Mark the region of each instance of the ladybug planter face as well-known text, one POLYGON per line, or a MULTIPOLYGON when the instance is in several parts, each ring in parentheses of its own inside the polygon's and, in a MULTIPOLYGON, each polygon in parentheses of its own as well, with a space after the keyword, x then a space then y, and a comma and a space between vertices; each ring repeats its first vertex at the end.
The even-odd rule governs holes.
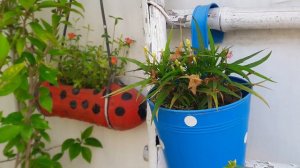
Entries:
MULTIPOLYGON (((43 83, 42 86, 49 88, 52 97, 53 105, 52 112, 48 113, 45 109, 41 108, 42 113, 47 116, 56 116, 78 120, 88 122, 107 127, 111 126, 113 129, 120 130, 125 130, 133 128, 141 124, 146 118, 146 112, 147 106, 146 102, 143 102, 143 97, 141 96, 137 99, 138 91, 133 89, 118 95, 111 96, 109 99, 107 117, 107 121, 105 115, 105 97, 106 89, 99 90, 87 89, 78 89, 71 86, 65 85, 53 86, 48 83, 43 83)), ((111 91, 119 90, 122 86, 114 83, 110 87, 111 91)))

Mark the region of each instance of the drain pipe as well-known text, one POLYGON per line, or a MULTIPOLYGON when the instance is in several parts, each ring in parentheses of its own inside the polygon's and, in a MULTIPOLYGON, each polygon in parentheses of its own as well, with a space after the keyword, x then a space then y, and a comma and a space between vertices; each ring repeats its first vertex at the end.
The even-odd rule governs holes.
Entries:
MULTIPOLYGON (((300 7, 280 8, 265 8, 258 8, 244 9, 225 7, 221 7, 217 8, 210 9, 208 19, 208 25, 213 29, 222 31, 226 32, 234 30, 251 29, 300 29, 300 7)), ((172 25, 186 27, 190 27, 192 16, 193 10, 170 10, 164 12, 167 14, 163 15, 167 18, 169 28, 172 25)))

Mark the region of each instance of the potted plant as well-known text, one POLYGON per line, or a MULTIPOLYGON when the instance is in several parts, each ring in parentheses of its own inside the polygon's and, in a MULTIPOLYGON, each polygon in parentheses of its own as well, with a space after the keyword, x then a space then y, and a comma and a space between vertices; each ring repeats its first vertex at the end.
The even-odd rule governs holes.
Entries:
POLYGON ((48 89, 39 85, 46 81, 57 86, 57 70, 50 60, 55 57, 56 49, 61 47, 60 38, 58 33, 61 27, 66 24, 66 19, 70 12, 75 12, 79 13, 83 7, 80 3, 75 0, 71 2, 56 0, 51 1, 45 0, 0 0, 0 96, 4 96, 13 94, 18 103, 18 107, 16 111, 0 113, 0 144, 5 144, 3 151, 6 160, 0 160, 0 163, 12 161, 15 161, 14 167, 31 168, 61 168, 60 158, 68 151, 71 161, 81 154, 86 161, 91 162, 92 154, 89 146, 102 147, 101 143, 95 138, 91 136, 94 127, 89 127, 82 133, 80 138, 71 138, 64 141, 62 145, 50 147, 46 144, 52 140, 47 132, 50 128, 48 121, 40 114, 36 110, 39 105, 51 112, 52 106, 52 102, 48 89), (47 21, 39 15, 41 11, 52 11, 50 21, 47 21), (54 153, 50 150, 60 148, 59 153, 54 153))
POLYGON ((253 70, 253 68, 261 64, 267 60, 271 53, 256 61, 250 63, 250 59, 262 52, 260 51, 233 62, 229 62, 229 58, 233 55, 229 48, 222 48, 215 46, 210 30, 208 33, 210 47, 205 49, 200 30, 198 26, 198 41, 200 44, 200 48, 192 48, 190 40, 182 41, 178 47, 173 52, 169 47, 172 35, 171 31, 165 48, 159 57, 145 49, 146 61, 143 63, 136 60, 125 58, 121 58, 132 62, 138 65, 139 69, 143 70, 146 76, 144 80, 137 82, 112 93, 117 94, 137 86, 144 88, 148 86, 153 86, 146 97, 152 111, 152 118, 156 126, 161 145, 162 145, 168 167, 171 168, 180 168, 184 167, 193 168, 218 168, 226 166, 229 160, 236 160, 238 165, 244 165, 247 136, 247 127, 251 94, 255 95, 267 104, 264 98, 252 89, 253 86, 261 86, 261 82, 253 83, 248 76, 253 75, 263 79, 263 81, 272 81, 271 79, 253 70))
MULTIPOLYGON (((110 97, 107 106, 105 97, 108 87, 110 92, 122 88, 124 85, 118 77, 125 75, 125 69, 126 61, 118 59, 118 56, 128 57, 129 49, 134 42, 132 38, 115 37, 115 30, 118 23, 122 18, 110 16, 114 19, 114 26, 112 36, 105 35, 101 36, 109 40, 111 55, 108 55, 106 48, 102 45, 96 45, 89 42, 85 44, 80 44, 80 39, 81 35, 74 32, 68 33, 65 39, 63 48, 60 49, 58 53, 60 56, 58 62, 58 74, 59 86, 54 86, 49 83, 42 84, 49 88, 53 102, 53 108, 51 113, 47 113, 44 108, 42 110, 43 114, 47 115, 65 117, 75 119, 92 123, 119 130, 124 130, 136 127, 144 121, 146 116, 146 103, 142 104, 143 96, 138 96, 138 92, 134 89, 129 90, 122 94, 110 97), (110 86, 107 86, 110 81, 110 86)), ((87 25, 87 37, 92 29, 87 25)), ((75 28, 76 31, 76 23, 75 28)))

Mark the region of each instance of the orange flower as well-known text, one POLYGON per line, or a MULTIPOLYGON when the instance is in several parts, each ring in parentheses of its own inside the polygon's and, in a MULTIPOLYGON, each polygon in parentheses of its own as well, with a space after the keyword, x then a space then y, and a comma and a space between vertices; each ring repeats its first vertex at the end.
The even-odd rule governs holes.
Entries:
POLYGON ((191 75, 186 78, 189 78, 189 83, 188 90, 189 88, 191 92, 195 95, 196 95, 197 88, 201 83, 202 85, 202 79, 200 79, 199 75, 191 75))
POLYGON ((130 45, 135 42, 134 40, 128 37, 126 38, 125 39, 125 43, 128 45, 130 45))
POLYGON ((112 65, 116 65, 118 60, 117 61, 117 57, 113 56, 111 56, 111 63, 112 65))
POLYGON ((74 39, 77 35, 74 33, 68 33, 68 37, 70 40, 74 39))

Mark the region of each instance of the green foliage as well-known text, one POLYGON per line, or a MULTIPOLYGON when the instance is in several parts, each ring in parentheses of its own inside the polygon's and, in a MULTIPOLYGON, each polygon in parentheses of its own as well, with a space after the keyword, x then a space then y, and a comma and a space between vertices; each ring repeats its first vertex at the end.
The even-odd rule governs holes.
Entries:
POLYGON ((52 100, 50 96, 50 92, 48 88, 42 87, 40 87, 39 90, 39 104, 50 113, 51 113, 52 107, 53 105, 52 100))
POLYGON ((253 69, 267 60, 270 56, 271 52, 265 56, 252 62, 249 61, 261 52, 257 52, 246 57, 231 63, 229 59, 233 55, 229 48, 222 49, 214 44, 211 33, 209 32, 210 47, 207 49, 203 47, 203 41, 200 33, 198 39, 200 43, 199 49, 192 48, 190 40, 182 41, 178 47, 172 52, 169 46, 172 34, 171 30, 166 46, 161 55, 160 60, 155 53, 151 53, 145 48, 146 62, 144 63, 128 58, 121 58, 135 64, 149 77, 112 93, 113 94, 123 92, 130 88, 140 86, 144 88, 150 85, 154 86, 152 90, 147 97, 151 99, 155 104, 152 117, 157 116, 158 108, 162 106, 167 108, 178 109, 183 109, 187 110, 198 109, 217 108, 234 102, 243 97, 243 92, 248 92, 256 96, 266 104, 266 100, 251 88, 256 85, 249 80, 249 75, 253 75, 265 81, 274 81, 258 72, 253 69), (249 83, 238 83, 231 80, 232 75, 241 77, 246 79, 249 83))
POLYGON ((47 131, 51 128, 45 117, 37 112, 39 105, 48 111, 52 111, 52 101, 49 90, 39 85, 43 82, 48 82, 57 86, 57 76, 59 72, 55 66, 58 62, 53 62, 58 55, 62 55, 64 46, 62 43, 64 39, 59 33, 61 28, 66 24, 71 24, 65 21, 67 17, 71 12, 80 14, 83 7, 78 1, 74 0, 71 2, 64 0, 0 0, 0 96, 4 96, 13 94, 18 102, 18 108, 16 112, 11 112, 4 116, 2 110, 0 113, 0 143, 4 145, 3 154, 7 159, 1 158, 0 162, 15 161, 15 167, 30 168, 61 168, 60 159, 68 148, 73 159, 81 153, 84 159, 90 162, 92 156, 90 148, 85 144, 85 139, 90 138, 93 130, 90 126, 80 138, 72 139, 69 144, 63 143, 61 152, 51 156, 50 151, 56 147, 47 148, 47 142, 52 141, 47 131), (46 21, 37 14, 43 10, 50 11, 51 18, 50 22, 46 21), (73 143, 79 144, 79 147, 73 143))
MULTIPOLYGON (((108 36, 111 51, 111 55, 108 55, 107 51, 105 46, 92 44, 88 42, 84 45, 81 44, 81 35, 74 32, 68 33, 68 37, 64 40, 64 47, 59 50, 53 51, 54 56, 57 52, 61 56, 59 60, 59 69, 60 73, 59 78, 60 81, 65 84, 72 85, 77 88, 91 88, 102 89, 109 81, 111 76, 119 76, 124 75, 126 62, 125 60, 118 60, 117 56, 127 57, 130 47, 134 40, 127 38, 123 39, 122 36, 118 38, 115 38, 115 29, 117 25, 119 20, 122 20, 122 18, 116 17, 112 17, 115 22, 112 37, 108 35, 103 35, 102 38, 108 36)), ((87 37, 92 30, 90 26, 83 27, 87 30, 87 37)), ((75 20, 76 22, 79 20, 75 20)))
POLYGON ((21 129, 20 128, 19 126, 15 125, 7 125, 0 128, 0 135, 1 133, 0 139, 0 143, 2 143, 10 140, 14 138, 19 134, 21 129))
POLYGON ((68 139, 63 142, 62 147, 61 153, 59 153, 53 157, 55 160, 59 160, 66 151, 68 151, 70 160, 72 160, 79 156, 81 153, 82 158, 88 162, 89 164, 91 161, 92 157, 92 153, 90 147, 97 147, 102 148, 102 145, 100 141, 93 137, 91 137, 91 135, 93 131, 93 127, 88 127, 85 131, 81 133, 81 138, 74 139, 72 138, 68 139))
POLYGON ((2 67, 5 62, 9 52, 10 48, 9 43, 5 36, 1 34, 0 35, 0 49, 1 47, 0 54, 0 67, 2 67))

